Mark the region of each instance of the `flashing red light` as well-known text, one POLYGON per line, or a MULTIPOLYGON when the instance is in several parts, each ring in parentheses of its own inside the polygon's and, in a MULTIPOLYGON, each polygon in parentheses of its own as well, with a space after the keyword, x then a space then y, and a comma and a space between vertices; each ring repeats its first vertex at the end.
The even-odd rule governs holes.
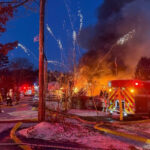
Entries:
POLYGON ((135 81, 134 84, 135 87, 142 87, 142 82, 140 81, 135 81))

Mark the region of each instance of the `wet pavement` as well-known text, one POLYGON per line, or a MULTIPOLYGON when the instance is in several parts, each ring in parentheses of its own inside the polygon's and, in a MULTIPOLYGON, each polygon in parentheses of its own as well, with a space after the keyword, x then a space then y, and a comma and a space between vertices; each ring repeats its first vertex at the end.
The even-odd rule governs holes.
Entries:
POLYGON ((32 97, 25 97, 21 99, 19 104, 15 105, 14 103, 13 106, 8 106, 4 103, 5 104, 1 105, 1 108, 3 112, 0 113, 0 121, 3 122, 1 121, 12 120, 27 119, 33 119, 37 117, 37 111, 33 111, 32 108, 32 104, 33 102, 32 97))

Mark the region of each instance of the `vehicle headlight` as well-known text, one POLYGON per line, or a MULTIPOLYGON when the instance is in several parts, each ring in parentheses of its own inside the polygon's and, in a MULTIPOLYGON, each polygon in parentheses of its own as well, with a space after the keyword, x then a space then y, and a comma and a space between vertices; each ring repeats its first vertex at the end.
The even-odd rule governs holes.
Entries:
POLYGON ((128 113, 124 112, 124 116, 127 116, 127 114, 128 113))

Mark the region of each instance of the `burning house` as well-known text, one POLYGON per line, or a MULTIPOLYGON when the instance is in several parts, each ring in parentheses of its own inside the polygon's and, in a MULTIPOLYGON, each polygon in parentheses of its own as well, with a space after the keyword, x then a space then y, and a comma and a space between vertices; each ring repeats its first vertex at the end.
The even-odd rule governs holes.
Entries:
POLYGON ((78 40, 81 47, 87 50, 87 51, 83 56, 80 61, 78 71, 79 75, 78 78, 84 79, 80 85, 89 86, 90 84, 94 87, 93 91, 93 95, 98 95, 100 88, 107 84, 109 80, 118 79, 130 79, 134 77, 134 73, 136 65, 139 59, 144 56, 150 56, 150 41, 149 43, 150 35, 150 0, 120 0, 122 1, 114 0, 104 0, 103 4, 98 8, 98 16, 97 23, 82 29, 78 37, 78 40))

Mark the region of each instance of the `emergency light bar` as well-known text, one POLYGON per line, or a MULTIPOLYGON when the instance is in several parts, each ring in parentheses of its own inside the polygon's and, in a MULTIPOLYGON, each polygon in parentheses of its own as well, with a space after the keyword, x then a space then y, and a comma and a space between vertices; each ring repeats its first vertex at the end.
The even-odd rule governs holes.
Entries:
POLYGON ((113 80, 109 82, 109 87, 141 87, 143 84, 143 82, 139 80, 113 80))

